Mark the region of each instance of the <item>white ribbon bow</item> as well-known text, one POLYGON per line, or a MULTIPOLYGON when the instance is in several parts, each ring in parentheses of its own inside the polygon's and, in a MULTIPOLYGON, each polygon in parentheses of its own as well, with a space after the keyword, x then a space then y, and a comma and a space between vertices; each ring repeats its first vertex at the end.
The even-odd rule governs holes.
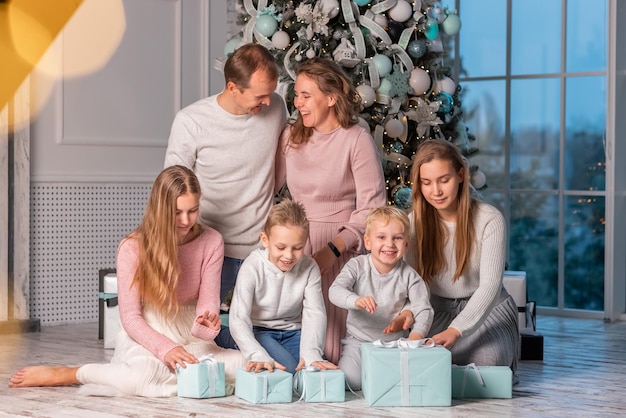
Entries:
POLYGON ((416 349, 417 348, 430 348, 435 346, 435 341, 431 338, 426 338, 418 340, 410 340, 405 338, 401 338, 397 340, 390 341, 374 340, 373 345, 384 348, 416 349))

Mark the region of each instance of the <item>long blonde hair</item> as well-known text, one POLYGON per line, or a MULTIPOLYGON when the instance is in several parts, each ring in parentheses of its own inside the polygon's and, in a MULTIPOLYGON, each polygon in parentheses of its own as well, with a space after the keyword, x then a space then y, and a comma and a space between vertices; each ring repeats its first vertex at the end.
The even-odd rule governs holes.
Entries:
MULTIPOLYGON (((137 240, 139 249, 138 254, 138 265, 133 280, 133 285, 137 286, 142 299, 142 306, 149 306, 159 312, 165 317, 178 311, 177 287, 179 278, 178 241, 176 226, 177 198, 185 194, 190 193, 199 196, 201 192, 199 182, 192 170, 179 165, 166 168, 158 176, 154 182, 141 224, 129 236, 137 240)), ((203 229, 199 224, 195 224, 190 232, 193 237, 197 237, 203 229)))
MULTIPOLYGON (((360 109, 360 97, 356 91, 347 75, 335 62, 328 59, 317 57, 306 61, 297 67, 296 72, 297 75, 305 75, 313 80, 324 95, 335 97, 336 102, 333 108, 333 111, 341 127, 348 128, 358 122, 358 117, 360 109)), ((298 114, 297 119, 291 126, 290 130, 291 136, 290 145, 294 146, 298 146, 306 143, 313 133, 313 128, 304 126, 302 116, 298 114)))
POLYGON ((414 242, 416 270, 422 276, 426 283, 430 284, 436 275, 448 265, 444 255, 444 249, 447 239, 454 239, 456 267, 453 280, 458 280, 468 266, 475 236, 474 221, 476 202, 472 196, 470 184, 470 172, 460 151, 456 146, 446 140, 437 139, 424 141, 418 148, 411 171, 411 180, 413 187, 412 196, 413 202, 412 209, 414 217, 414 242), (424 198, 421 189, 420 169, 422 165, 434 160, 450 161, 457 173, 463 172, 462 183, 459 184, 458 193, 456 197, 458 204, 455 237, 447 237, 447 231, 435 208, 424 198))

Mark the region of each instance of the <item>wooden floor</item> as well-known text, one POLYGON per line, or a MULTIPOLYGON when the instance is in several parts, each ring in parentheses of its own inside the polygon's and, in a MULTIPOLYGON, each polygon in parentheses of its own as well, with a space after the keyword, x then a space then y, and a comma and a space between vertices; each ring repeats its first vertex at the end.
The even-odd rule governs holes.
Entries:
POLYGON ((7 388, 7 380, 15 369, 28 364, 82 364, 88 362, 107 362, 113 351, 102 349, 102 341, 97 341, 97 323, 44 327, 40 333, 0 335, 0 417, 271 417, 298 417, 302 418, 325 416, 348 417, 534 417, 593 417, 626 416, 626 322, 607 323, 597 320, 580 320, 551 317, 538 317, 538 331, 545 336, 544 362, 521 361, 518 372, 521 382, 514 387, 514 399, 453 400, 452 407, 388 408, 369 408, 363 399, 348 393, 346 403, 326 404, 310 404, 299 402, 289 404, 259 405, 250 404, 234 396, 201 400, 172 398, 152 399, 134 397, 114 398, 81 396, 77 394, 77 387, 12 389, 7 388))

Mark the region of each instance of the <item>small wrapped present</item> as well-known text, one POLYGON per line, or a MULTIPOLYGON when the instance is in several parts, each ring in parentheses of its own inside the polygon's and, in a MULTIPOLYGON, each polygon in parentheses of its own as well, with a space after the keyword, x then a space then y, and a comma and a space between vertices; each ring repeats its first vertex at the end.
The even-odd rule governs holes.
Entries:
POLYGON ((451 406, 451 355, 450 351, 441 346, 435 346, 431 338, 417 341, 401 339, 386 343, 378 340, 373 343, 365 343, 361 344, 362 366, 362 388, 363 394, 369 406, 451 406))
POLYGON ((477 366, 473 363, 464 366, 452 365, 452 398, 512 398, 512 370, 507 366, 477 366))
POLYGON ((313 366, 308 366, 295 373, 294 380, 294 391, 306 402, 345 402, 345 374, 340 370, 322 370, 313 366))
POLYGON ((294 376, 290 373, 277 369, 272 372, 265 370, 257 373, 251 372, 246 372, 244 368, 237 369, 236 378, 235 395, 251 403, 287 403, 292 401, 293 389, 292 384, 294 376))
POLYGON ((212 355, 207 355, 198 359, 200 363, 192 364, 187 364, 185 368, 178 366, 177 371, 178 397, 201 398, 222 397, 226 395, 225 384, 224 362, 218 362, 212 355))

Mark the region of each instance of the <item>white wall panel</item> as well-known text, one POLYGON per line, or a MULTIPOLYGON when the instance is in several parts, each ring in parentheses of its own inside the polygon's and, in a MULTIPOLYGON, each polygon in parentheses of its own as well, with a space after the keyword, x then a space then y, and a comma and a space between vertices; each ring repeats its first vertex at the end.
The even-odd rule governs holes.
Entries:
MULTIPOLYGON (((203 16, 197 11, 206 6, 209 0, 185 0, 186 15, 195 19, 183 20, 183 0, 125 0, 118 3, 123 5, 123 35, 119 44, 104 65, 86 74, 75 75, 67 69, 80 58, 77 54, 86 54, 77 45, 76 38, 91 35, 83 26, 69 24, 49 49, 43 61, 48 62, 34 72, 32 95, 38 111, 33 117, 32 132, 32 179, 36 182, 125 182, 142 181, 151 182, 162 168, 170 127, 176 111, 181 107, 184 82, 182 72, 190 79, 208 79, 208 75, 192 56, 196 52, 191 47, 183 57, 182 40, 197 37, 203 24, 207 26, 208 13, 203 16)), ((200 83, 193 81, 188 84, 187 91, 197 91, 196 96, 201 98, 200 83)), ((82 7, 89 4, 106 0, 86 0, 82 7)), ((93 44, 93 49, 98 51, 99 45, 93 44)), ((78 11, 73 18, 80 18, 78 11)))
MULTIPOLYGON (((121 42, 105 66, 81 77, 63 78, 61 91, 62 99, 62 135, 58 140, 59 144, 137 146, 166 146, 171 121, 176 111, 180 108, 181 26, 181 0, 134 0, 125 2, 125 28, 121 42)), ((72 39, 84 36, 82 26, 68 26, 61 36, 63 63, 74 62, 82 51, 72 39)))

